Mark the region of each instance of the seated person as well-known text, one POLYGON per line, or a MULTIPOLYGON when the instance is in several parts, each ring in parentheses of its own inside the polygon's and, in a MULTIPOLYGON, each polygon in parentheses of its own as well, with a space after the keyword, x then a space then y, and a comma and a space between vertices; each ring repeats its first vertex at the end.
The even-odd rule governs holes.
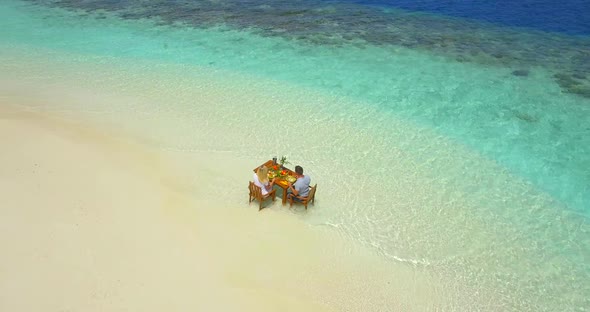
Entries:
POLYGON ((274 179, 271 181, 269 181, 268 174, 269 169, 265 166, 263 164, 263 166, 259 168, 255 174, 254 173, 253 180, 255 185, 261 188, 261 192, 263 196, 265 196, 272 190, 274 183, 274 179))
POLYGON ((295 172, 297 176, 297 180, 294 184, 288 183, 288 192, 289 190, 288 198, 299 201, 308 196, 309 194, 311 180, 309 176, 303 175, 303 169, 300 165, 295 167, 295 172))

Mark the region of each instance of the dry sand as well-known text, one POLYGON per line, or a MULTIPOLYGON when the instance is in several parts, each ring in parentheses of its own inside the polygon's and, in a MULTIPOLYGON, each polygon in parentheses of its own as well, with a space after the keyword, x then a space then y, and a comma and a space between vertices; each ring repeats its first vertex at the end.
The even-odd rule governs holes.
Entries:
MULTIPOLYGON (((260 311, 383 311, 434 310, 454 305, 446 295, 448 291, 426 271, 403 264, 393 264, 323 228, 306 225, 279 202, 258 213, 256 205, 248 206, 244 181, 244 203, 239 205, 207 199, 192 191, 188 178, 198 179, 204 190, 224 180, 223 173, 215 169, 219 155, 192 155, 193 174, 182 174, 169 158, 138 144, 110 136, 90 127, 44 114, 23 111, 0 102, 0 251, 0 311, 260 311)), ((236 161, 228 171, 241 170, 250 176, 248 165, 236 161)))

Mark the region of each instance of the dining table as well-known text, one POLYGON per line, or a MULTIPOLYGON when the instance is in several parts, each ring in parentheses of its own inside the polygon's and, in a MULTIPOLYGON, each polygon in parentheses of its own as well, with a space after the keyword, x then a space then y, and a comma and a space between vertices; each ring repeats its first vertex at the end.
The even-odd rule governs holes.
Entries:
POLYGON ((287 179, 296 180, 296 173, 293 171, 285 167, 275 163, 273 160, 269 160, 254 169, 253 171, 256 172, 260 167, 265 166, 269 169, 269 174, 273 173, 277 170, 274 169, 276 165, 282 172, 283 170, 287 173, 283 176, 276 176, 275 185, 282 189, 282 204, 285 205, 287 201, 287 197, 288 183, 287 179))

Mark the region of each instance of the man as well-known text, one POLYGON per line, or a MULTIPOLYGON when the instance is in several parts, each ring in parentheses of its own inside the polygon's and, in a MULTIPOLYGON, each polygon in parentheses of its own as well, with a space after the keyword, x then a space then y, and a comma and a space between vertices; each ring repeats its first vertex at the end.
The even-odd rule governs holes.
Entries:
POLYGON ((303 176, 303 168, 300 166, 296 166, 295 171, 297 178, 296 182, 294 184, 288 183, 288 197, 299 201, 303 198, 307 197, 309 194, 310 184, 311 180, 309 176, 303 176))

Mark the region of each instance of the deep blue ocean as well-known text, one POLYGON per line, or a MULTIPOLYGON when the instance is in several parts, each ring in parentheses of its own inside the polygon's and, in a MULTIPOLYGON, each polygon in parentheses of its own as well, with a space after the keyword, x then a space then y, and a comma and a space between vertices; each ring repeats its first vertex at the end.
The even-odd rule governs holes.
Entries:
POLYGON ((525 27, 543 31, 556 32, 573 35, 590 35, 590 1, 584 0, 549 1, 543 0, 497 0, 493 1, 479 0, 420 0, 416 1, 402 0, 359 0, 354 2, 359 4, 398 8, 413 11, 425 12, 478 20, 506 26, 525 27))

